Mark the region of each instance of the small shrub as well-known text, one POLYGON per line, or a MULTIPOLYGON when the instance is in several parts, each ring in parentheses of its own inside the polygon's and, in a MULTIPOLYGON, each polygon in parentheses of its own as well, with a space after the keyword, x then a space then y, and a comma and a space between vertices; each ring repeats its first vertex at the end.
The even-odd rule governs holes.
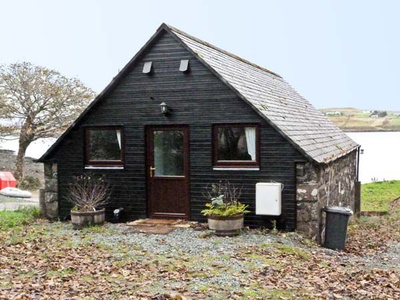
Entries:
POLYGON ((31 176, 25 176, 18 184, 18 188, 25 190, 37 190, 41 188, 42 186, 42 185, 39 178, 31 176))
POLYGON ((109 185, 105 179, 106 178, 102 175, 97 176, 89 174, 84 174, 79 176, 74 176, 73 182, 69 184, 67 199, 70 202, 74 205, 73 210, 80 211, 95 211, 100 207, 105 205, 109 202, 110 194, 110 190, 109 185))
POLYGON ((216 184, 212 184, 208 187, 206 192, 204 196, 212 202, 206 204, 206 209, 201 211, 204 216, 223 216, 223 217, 249 213, 250 212, 246 210, 248 206, 238 201, 241 195, 241 190, 237 188, 232 184, 228 181, 220 182, 216 184))

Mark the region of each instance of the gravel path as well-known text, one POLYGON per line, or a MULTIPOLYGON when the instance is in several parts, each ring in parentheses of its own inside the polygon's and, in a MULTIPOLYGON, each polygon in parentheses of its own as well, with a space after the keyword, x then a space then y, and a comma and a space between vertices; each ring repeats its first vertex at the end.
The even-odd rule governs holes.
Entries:
POLYGON ((4 196, 0 195, 0 211, 11 211, 20 209, 20 208, 29 206, 29 207, 33 206, 34 207, 39 207, 39 198, 38 193, 37 191, 32 193, 32 198, 17 198, 4 196))
MULTIPOLYGON (((243 272, 247 273, 253 268, 257 268, 263 264, 261 259, 254 258, 251 264, 246 260, 234 259, 237 255, 239 249, 247 246, 266 245, 273 243, 293 243, 288 239, 283 240, 278 236, 252 230, 245 230, 238 237, 219 237, 211 234, 207 231, 190 228, 178 228, 168 234, 148 234, 133 232, 129 226, 118 224, 105 224, 106 230, 98 233, 82 234, 70 229, 70 223, 61 233, 71 237, 73 242, 77 244, 87 243, 91 245, 95 244, 105 247, 109 247, 115 250, 123 248, 129 251, 114 251, 113 257, 120 255, 119 259, 124 260, 128 256, 144 263, 156 264, 164 259, 172 264, 184 264, 190 272, 204 274, 204 277, 195 278, 191 279, 191 289, 198 290, 207 285, 228 287, 232 289, 238 289, 241 283, 238 274, 243 272), (214 276, 209 276, 211 271, 214 276)), ((165 279, 159 282, 159 286, 155 285, 148 288, 155 293, 159 292, 161 286, 167 285, 172 289, 179 289, 187 283, 165 279)))
MULTIPOLYGON (((89 243, 95 243, 111 247, 117 244, 123 244, 138 251, 156 255, 164 255, 175 258, 195 256, 214 257, 218 261, 223 262, 236 254, 238 249, 248 246, 254 246, 267 245, 272 243, 299 247, 309 250, 323 253, 326 255, 335 257, 345 263, 350 261, 359 263, 368 268, 376 268, 400 270, 400 243, 395 243, 391 244, 386 252, 376 255, 359 256, 355 254, 344 252, 340 252, 317 246, 305 245, 302 237, 294 232, 289 232, 283 235, 266 234, 265 232, 253 230, 244 230, 240 236, 234 237, 220 237, 208 234, 207 231, 199 231, 192 228, 179 228, 168 234, 148 234, 132 232, 131 228, 123 224, 112 224, 110 223, 106 225, 108 235, 103 232, 90 235, 89 243)), ((78 243, 86 242, 78 234, 73 238, 78 243)), ((240 265, 231 267, 240 270, 240 265)))
POLYGON ((96 243, 100 243, 112 246, 117 243, 123 243, 127 245, 132 245, 143 250, 157 254, 169 254, 173 253, 195 255, 206 252, 210 255, 217 255, 221 253, 228 255, 234 254, 236 249, 240 246, 244 246, 257 245, 276 242, 276 238, 272 238, 271 235, 260 234, 256 234, 246 231, 239 236, 235 237, 222 237, 206 235, 204 231, 197 231, 191 228, 178 228, 168 234, 163 235, 159 234, 153 234, 133 233, 129 227, 122 225, 110 224, 112 228, 117 234, 105 237, 103 233, 92 235, 92 241, 96 243), (205 238, 198 238, 203 236, 205 238))
MULTIPOLYGON (((208 286, 219 286, 232 291, 238 291, 243 283, 243 278, 247 278, 245 274, 252 274, 267 264, 263 255, 243 253, 247 247, 258 246, 262 248, 272 244, 280 244, 283 250, 287 246, 290 255, 291 246, 296 246, 305 250, 305 255, 316 255, 322 259, 326 257, 331 257, 330 262, 336 261, 338 265, 353 267, 357 266, 361 269, 386 269, 397 270, 396 266, 400 266, 400 244, 392 245, 387 252, 379 255, 361 256, 344 252, 339 252, 308 243, 299 235, 295 233, 287 233, 276 235, 261 231, 253 230, 244 230, 240 236, 234 237, 219 237, 211 234, 206 230, 196 230, 192 228, 178 228, 168 234, 148 234, 133 232, 131 227, 123 224, 107 224, 98 231, 78 232, 73 230, 70 223, 58 223, 62 226, 60 234, 68 236, 74 244, 100 245, 98 246, 113 249, 113 258, 119 260, 134 260, 149 266, 168 263, 175 267, 180 266, 185 266, 185 272, 201 274, 190 279, 190 291, 199 291, 208 286)), ((187 283, 169 278, 152 284, 148 286, 148 291, 155 294, 166 288, 168 290, 176 290, 188 288, 187 283)))

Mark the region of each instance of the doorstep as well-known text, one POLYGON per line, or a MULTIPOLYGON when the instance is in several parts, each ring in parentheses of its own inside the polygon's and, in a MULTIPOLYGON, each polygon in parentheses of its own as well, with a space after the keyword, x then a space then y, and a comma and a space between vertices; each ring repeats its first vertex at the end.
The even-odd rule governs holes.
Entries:
POLYGON ((141 233, 154 234, 167 234, 171 232, 177 228, 187 228, 191 227, 198 222, 190 222, 185 220, 177 219, 159 219, 147 218, 143 219, 136 220, 132 222, 127 223, 126 225, 131 227, 133 232, 141 233))

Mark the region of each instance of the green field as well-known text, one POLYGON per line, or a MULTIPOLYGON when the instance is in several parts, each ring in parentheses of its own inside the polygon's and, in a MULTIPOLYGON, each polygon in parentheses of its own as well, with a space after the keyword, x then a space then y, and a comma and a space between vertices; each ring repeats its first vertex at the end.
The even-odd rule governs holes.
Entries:
POLYGON ((363 110, 352 108, 328 108, 319 110, 326 115, 332 122, 342 129, 346 131, 400 131, 400 113, 395 111, 390 111, 378 110, 383 115, 385 111, 387 116, 376 117, 372 117, 374 111, 370 110, 363 110))
POLYGON ((390 181, 378 182, 363 184, 361 188, 361 211, 388 211, 391 202, 396 199, 400 197, 400 181, 392 180, 390 181))

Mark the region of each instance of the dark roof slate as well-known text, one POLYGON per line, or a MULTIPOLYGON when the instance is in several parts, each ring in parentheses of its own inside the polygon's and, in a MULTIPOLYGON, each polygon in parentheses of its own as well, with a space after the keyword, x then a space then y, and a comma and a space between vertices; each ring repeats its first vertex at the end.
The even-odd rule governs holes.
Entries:
POLYGON ((274 127, 307 156, 318 163, 327 163, 356 149, 359 145, 352 140, 341 130, 316 109, 280 76, 266 69, 251 63, 239 57, 200 40, 173 27, 166 25, 168 29, 180 39, 186 46, 215 72, 274 127))
POLYGON ((294 89, 277 74, 270 71, 194 37, 166 24, 162 24, 157 31, 141 49, 82 113, 78 118, 37 161, 43 162, 49 159, 61 142, 69 133, 97 103, 116 87, 119 83, 129 72, 131 65, 135 64, 150 45, 157 40, 158 35, 165 30, 175 36, 177 40, 196 56, 228 86, 234 90, 238 96, 251 105, 256 112, 260 115, 284 136, 307 157, 319 163, 327 163, 354 150, 359 146, 315 108, 294 89))

